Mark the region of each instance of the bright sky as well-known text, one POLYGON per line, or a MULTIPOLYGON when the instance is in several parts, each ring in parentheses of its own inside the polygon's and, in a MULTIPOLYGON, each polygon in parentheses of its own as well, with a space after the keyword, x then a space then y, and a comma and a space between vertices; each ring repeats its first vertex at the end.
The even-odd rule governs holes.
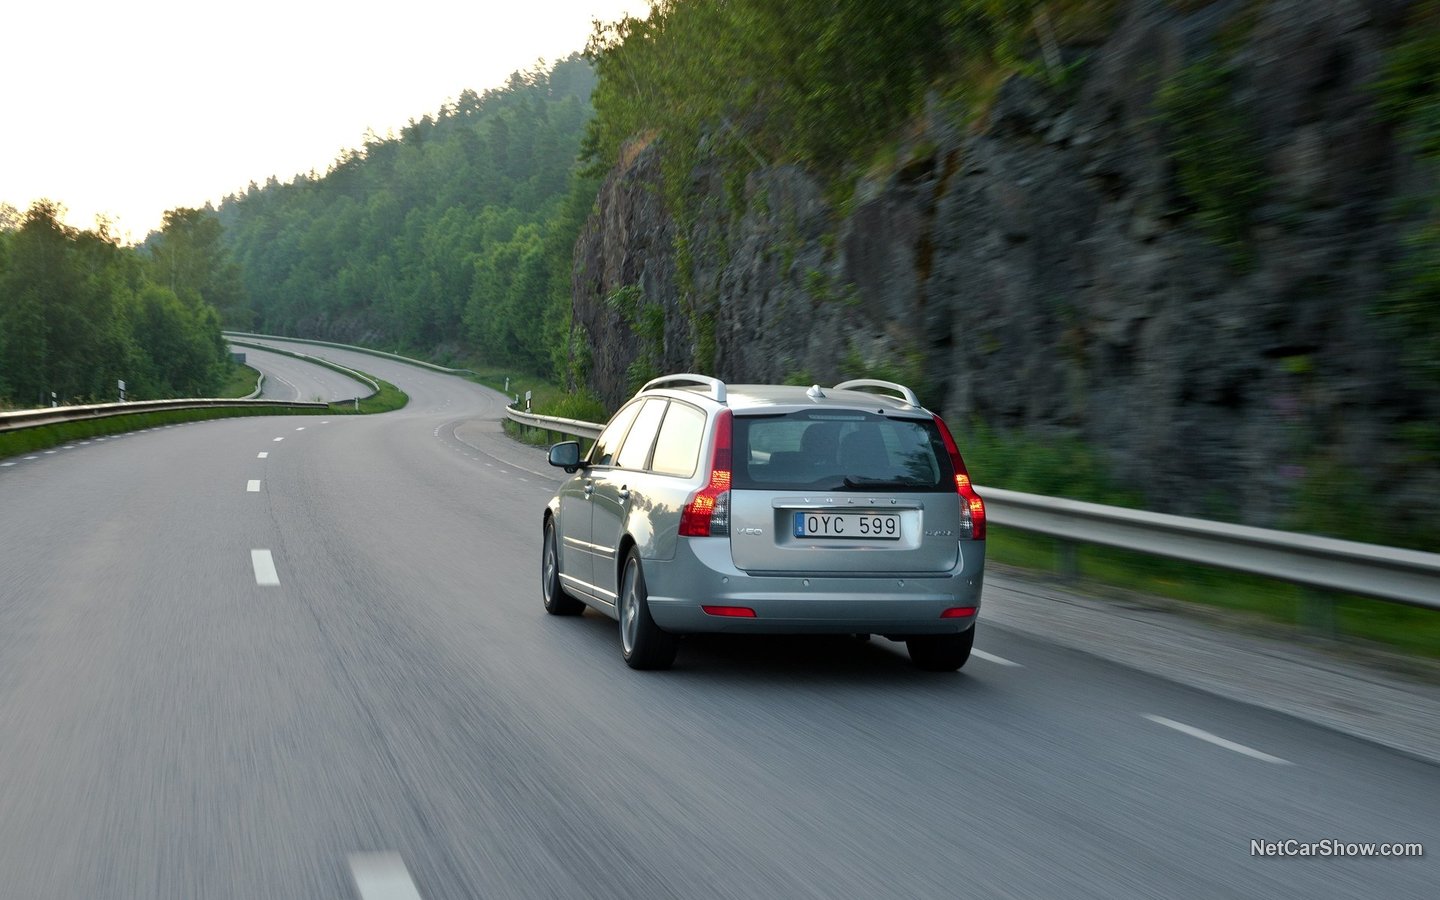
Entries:
POLYGON ((347 0, 72 0, 65 2, 6 0, 0 42, 4 84, 0 91, 0 201, 25 211, 35 199, 48 198, 66 206, 69 225, 93 229, 97 213, 111 217, 114 232, 131 241, 142 241, 169 208, 202 206, 274 175, 284 182, 311 169, 323 173, 344 149, 362 147, 367 128, 384 137, 471 88, 479 92, 502 85, 511 73, 582 50, 596 18, 611 22, 626 13, 646 14, 647 0, 470 0, 407 0, 382 6, 347 0))

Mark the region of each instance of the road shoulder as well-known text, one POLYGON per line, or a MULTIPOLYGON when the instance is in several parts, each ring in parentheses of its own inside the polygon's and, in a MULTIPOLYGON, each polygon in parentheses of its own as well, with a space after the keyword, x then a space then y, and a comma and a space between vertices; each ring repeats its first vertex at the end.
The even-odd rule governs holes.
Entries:
POLYGON ((1231 699, 1280 712, 1440 764, 1440 665, 1309 638, 1174 601, 1126 594, 1100 598, 1022 570, 993 564, 987 569, 982 620, 1231 699))

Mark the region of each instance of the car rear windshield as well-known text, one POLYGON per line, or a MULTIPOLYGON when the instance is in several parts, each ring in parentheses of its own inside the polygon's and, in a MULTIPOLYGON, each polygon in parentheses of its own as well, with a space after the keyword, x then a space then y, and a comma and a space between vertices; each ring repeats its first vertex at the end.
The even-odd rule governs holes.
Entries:
POLYGON ((738 416, 734 419, 734 459, 733 486, 738 489, 782 490, 805 489, 839 492, 896 491, 954 491, 954 473, 939 430, 932 419, 899 418, 857 411, 805 411, 780 415, 738 416))

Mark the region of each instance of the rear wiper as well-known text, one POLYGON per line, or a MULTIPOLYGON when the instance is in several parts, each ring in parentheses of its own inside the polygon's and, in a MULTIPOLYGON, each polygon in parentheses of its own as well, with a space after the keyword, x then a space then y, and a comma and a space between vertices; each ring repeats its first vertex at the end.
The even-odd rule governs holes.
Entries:
POLYGON ((844 485, 849 488, 864 488, 897 489, 912 488, 922 486, 919 482, 913 481, 892 480, 865 478, 854 478, 848 476, 844 477, 844 485))

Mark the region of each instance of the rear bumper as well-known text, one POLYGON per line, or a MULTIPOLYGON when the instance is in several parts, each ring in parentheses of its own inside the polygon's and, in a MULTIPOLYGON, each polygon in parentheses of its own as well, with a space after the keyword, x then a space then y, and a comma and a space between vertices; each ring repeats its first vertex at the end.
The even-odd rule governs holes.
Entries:
POLYGON ((643 560, 651 615, 660 627, 674 633, 724 632, 770 634, 875 633, 893 635, 960 633, 974 625, 975 617, 941 619, 941 612, 954 607, 980 607, 984 562, 984 542, 963 542, 956 567, 946 573, 877 577, 751 574, 734 567, 727 538, 681 538, 672 560, 643 560), (746 607, 755 611, 753 618, 708 615, 701 607, 709 605, 746 607))

